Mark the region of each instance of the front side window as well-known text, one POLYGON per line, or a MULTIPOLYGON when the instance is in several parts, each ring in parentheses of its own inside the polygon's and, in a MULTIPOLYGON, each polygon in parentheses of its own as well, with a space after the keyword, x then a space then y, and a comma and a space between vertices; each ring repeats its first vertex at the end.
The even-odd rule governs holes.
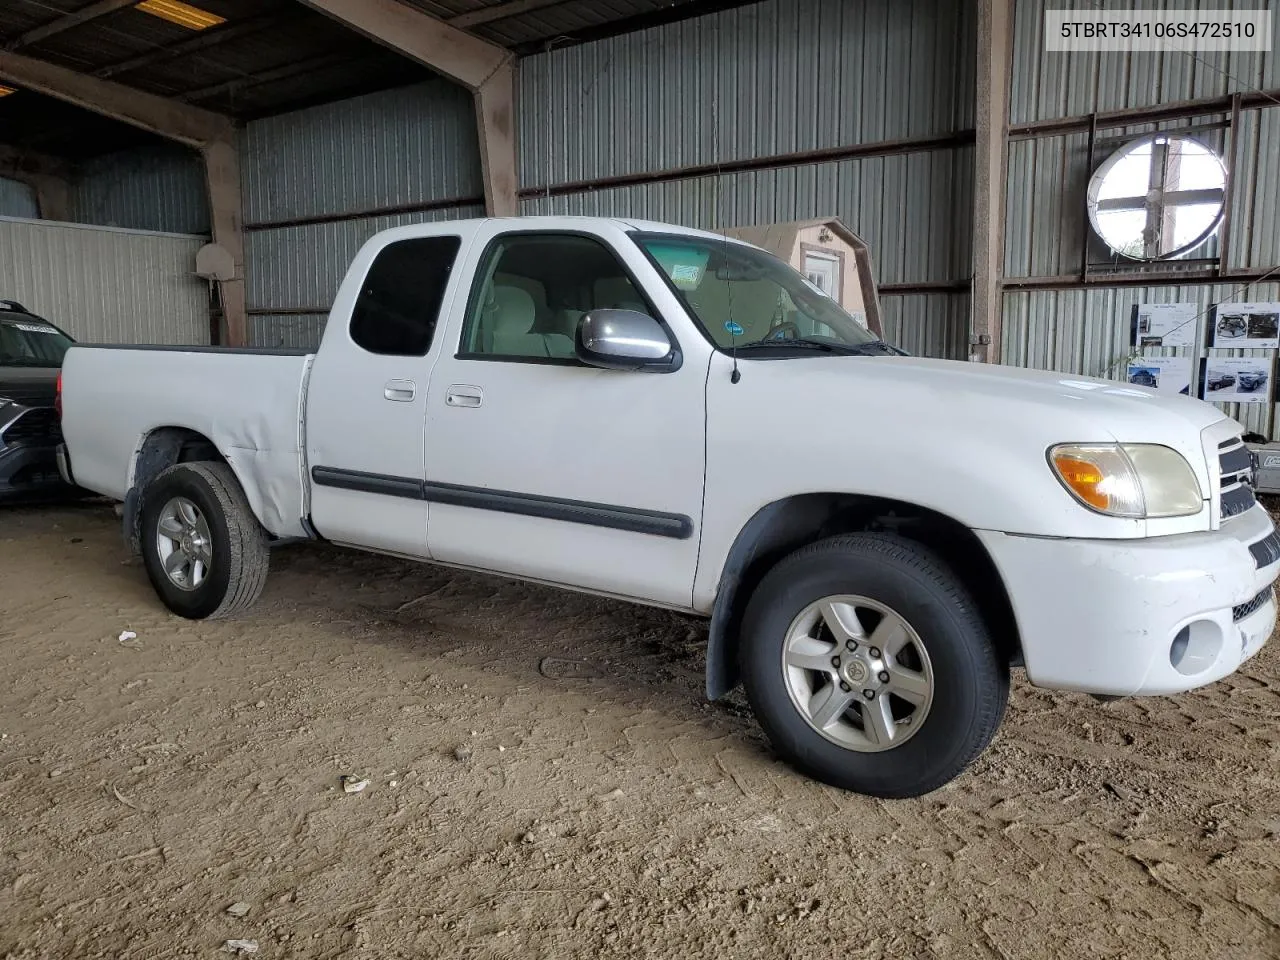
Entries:
POLYGON ((811 346, 834 349, 880 343, 877 338, 835 302, 821 288, 778 259, 761 250, 738 243, 688 235, 633 234, 634 239, 665 276, 673 290, 710 339, 720 348, 811 346))
POLYGON ((0 317, 0 366, 45 367, 51 368, 60 366, 68 349, 73 345, 73 341, 56 328, 32 316, 17 317, 0 317))
POLYGON ((437 236, 403 240, 388 245, 377 256, 368 273, 353 310, 350 326, 351 339, 361 348, 375 354, 402 356, 425 356, 431 345, 445 291, 461 242, 457 236, 437 236))
POLYGON ((605 308, 631 309, 653 316, 652 310, 614 253, 600 241, 583 236, 545 234, 514 234, 502 237, 492 244, 480 265, 463 332, 461 358, 575 362, 575 336, 579 320, 590 310, 605 308))

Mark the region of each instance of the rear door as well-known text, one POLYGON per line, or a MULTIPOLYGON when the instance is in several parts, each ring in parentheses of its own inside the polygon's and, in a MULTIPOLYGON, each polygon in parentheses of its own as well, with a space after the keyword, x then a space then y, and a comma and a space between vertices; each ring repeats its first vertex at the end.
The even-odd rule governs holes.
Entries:
POLYGON ((338 296, 310 376, 306 413, 306 448, 311 484, 311 517, 318 534, 335 542, 418 558, 426 557, 427 504, 424 495, 424 433, 428 374, 438 352, 437 323, 460 283, 455 268, 464 238, 457 234, 393 238, 376 250, 363 250, 338 296))
POLYGON ((704 468, 705 381, 710 347, 700 338, 679 343, 684 361, 676 371, 658 374, 592 368, 575 359, 573 335, 583 312, 604 307, 640 310, 665 322, 663 313, 679 309, 648 260, 621 234, 512 229, 512 221, 489 222, 474 241, 466 273, 475 277, 465 305, 460 297, 450 315, 464 314, 433 371, 427 403, 427 498, 432 501, 428 541, 435 560, 680 607, 689 607, 699 544, 704 468), (653 297, 639 278, 648 275, 653 297))

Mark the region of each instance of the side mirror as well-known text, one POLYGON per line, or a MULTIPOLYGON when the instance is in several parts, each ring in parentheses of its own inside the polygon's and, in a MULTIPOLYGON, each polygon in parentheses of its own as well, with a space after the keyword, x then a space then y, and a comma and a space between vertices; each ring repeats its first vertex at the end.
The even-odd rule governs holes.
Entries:
POLYGON ((579 320, 575 341, 576 356, 585 363, 601 368, 655 372, 672 372, 679 369, 681 356, 665 329, 653 318, 641 312, 623 309, 597 309, 586 314, 579 320))

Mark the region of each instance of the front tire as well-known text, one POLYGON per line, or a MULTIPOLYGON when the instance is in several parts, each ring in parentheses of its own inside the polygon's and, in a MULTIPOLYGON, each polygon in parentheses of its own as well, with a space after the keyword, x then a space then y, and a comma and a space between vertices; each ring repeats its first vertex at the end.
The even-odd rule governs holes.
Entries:
POLYGON ((149 578, 160 599, 172 612, 189 619, 216 619, 231 616, 248 608, 259 596, 265 583, 269 560, 267 535, 255 517, 236 478, 228 466, 217 462, 189 462, 172 466, 161 473, 144 489, 141 519, 141 541, 144 564, 149 578))
POLYGON ((896 798, 921 796, 949 782, 987 747, 1002 719, 1009 688, 1008 666, 998 652, 970 594, 942 561, 922 546, 899 536, 856 534, 830 538, 801 549, 781 561, 761 581, 745 611, 739 663, 751 707, 777 752, 796 769, 825 783, 872 796, 896 798))

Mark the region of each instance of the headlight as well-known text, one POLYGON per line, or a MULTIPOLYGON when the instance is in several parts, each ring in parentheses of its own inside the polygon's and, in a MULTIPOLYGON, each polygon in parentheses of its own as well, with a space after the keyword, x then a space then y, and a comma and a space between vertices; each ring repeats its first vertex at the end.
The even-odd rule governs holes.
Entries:
POLYGON ((1152 444, 1063 444, 1049 449, 1049 461, 1057 477, 1071 494, 1086 507, 1107 515, 1130 518, 1154 518, 1193 515, 1202 509, 1202 495, 1194 473, 1184 457, 1169 447, 1152 444))

